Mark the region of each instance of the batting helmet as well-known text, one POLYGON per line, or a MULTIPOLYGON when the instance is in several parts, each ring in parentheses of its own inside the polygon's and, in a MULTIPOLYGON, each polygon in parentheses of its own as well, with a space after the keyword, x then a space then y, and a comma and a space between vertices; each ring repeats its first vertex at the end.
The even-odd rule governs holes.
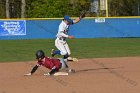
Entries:
POLYGON ((41 59, 39 58, 43 59, 45 57, 45 53, 41 50, 38 50, 36 53, 36 59, 41 59))

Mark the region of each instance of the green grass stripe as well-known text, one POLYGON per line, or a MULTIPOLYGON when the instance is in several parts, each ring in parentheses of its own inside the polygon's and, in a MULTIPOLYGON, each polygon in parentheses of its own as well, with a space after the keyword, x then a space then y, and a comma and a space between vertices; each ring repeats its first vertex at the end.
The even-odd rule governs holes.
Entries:
MULTIPOLYGON (((140 38, 94 38, 90 39, 69 39, 68 42, 69 46, 71 50, 72 54, 71 56, 79 58, 93 58, 112 57, 121 57, 136 56, 140 56, 140 38)), ((41 49, 45 51, 46 55, 50 56, 50 52, 52 48, 55 48, 54 43, 55 40, 53 39, 34 39, 32 40, 0 40, 0 62, 6 62, 25 61, 30 61, 35 60, 35 52, 39 49, 41 49)), ((55 56, 58 57, 63 57, 61 56, 55 56)))

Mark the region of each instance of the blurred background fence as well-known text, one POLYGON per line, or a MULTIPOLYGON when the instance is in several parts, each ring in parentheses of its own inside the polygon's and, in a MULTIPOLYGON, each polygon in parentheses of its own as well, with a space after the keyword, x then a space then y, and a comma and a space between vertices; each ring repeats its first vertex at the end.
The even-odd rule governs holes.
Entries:
MULTIPOLYGON (((117 38, 136 37, 140 37, 140 18, 86 18, 82 20, 81 21, 81 22, 70 27, 69 35, 74 35, 76 39, 77 38, 117 38)), ((40 19, 34 20, 10 20, 12 19, 7 20, 3 19, 4 20, 0 20, 0 40, 7 39, 35 39, 48 38, 55 39, 58 29, 58 27, 62 19, 56 19, 38 20, 40 19)))
POLYGON ((73 17, 77 17, 82 11, 86 11, 87 12, 86 16, 89 17, 106 17, 130 16, 139 16, 140 14, 140 0, 0 0, 0 18, 49 18, 58 17, 62 17, 67 14, 73 17))

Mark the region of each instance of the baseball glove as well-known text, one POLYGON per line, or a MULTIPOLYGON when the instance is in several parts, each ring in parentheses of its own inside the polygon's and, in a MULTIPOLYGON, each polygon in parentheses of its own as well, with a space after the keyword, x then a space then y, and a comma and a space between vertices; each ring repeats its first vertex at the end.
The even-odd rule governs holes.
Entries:
POLYGON ((82 12, 79 18, 82 19, 80 18, 84 18, 86 13, 84 12, 82 12))

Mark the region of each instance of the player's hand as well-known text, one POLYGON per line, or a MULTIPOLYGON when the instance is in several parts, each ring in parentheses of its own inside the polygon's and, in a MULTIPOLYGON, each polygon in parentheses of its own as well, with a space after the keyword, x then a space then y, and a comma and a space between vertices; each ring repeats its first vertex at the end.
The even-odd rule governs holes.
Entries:
POLYGON ((70 37, 70 39, 75 37, 73 36, 68 36, 69 39, 70 37))
POLYGON ((45 73, 44 76, 50 76, 50 73, 45 73))
POLYGON ((24 74, 24 76, 31 76, 31 73, 27 73, 29 74, 24 74))
POLYGON ((68 72, 71 73, 75 73, 75 70, 73 69, 69 69, 68 72))

